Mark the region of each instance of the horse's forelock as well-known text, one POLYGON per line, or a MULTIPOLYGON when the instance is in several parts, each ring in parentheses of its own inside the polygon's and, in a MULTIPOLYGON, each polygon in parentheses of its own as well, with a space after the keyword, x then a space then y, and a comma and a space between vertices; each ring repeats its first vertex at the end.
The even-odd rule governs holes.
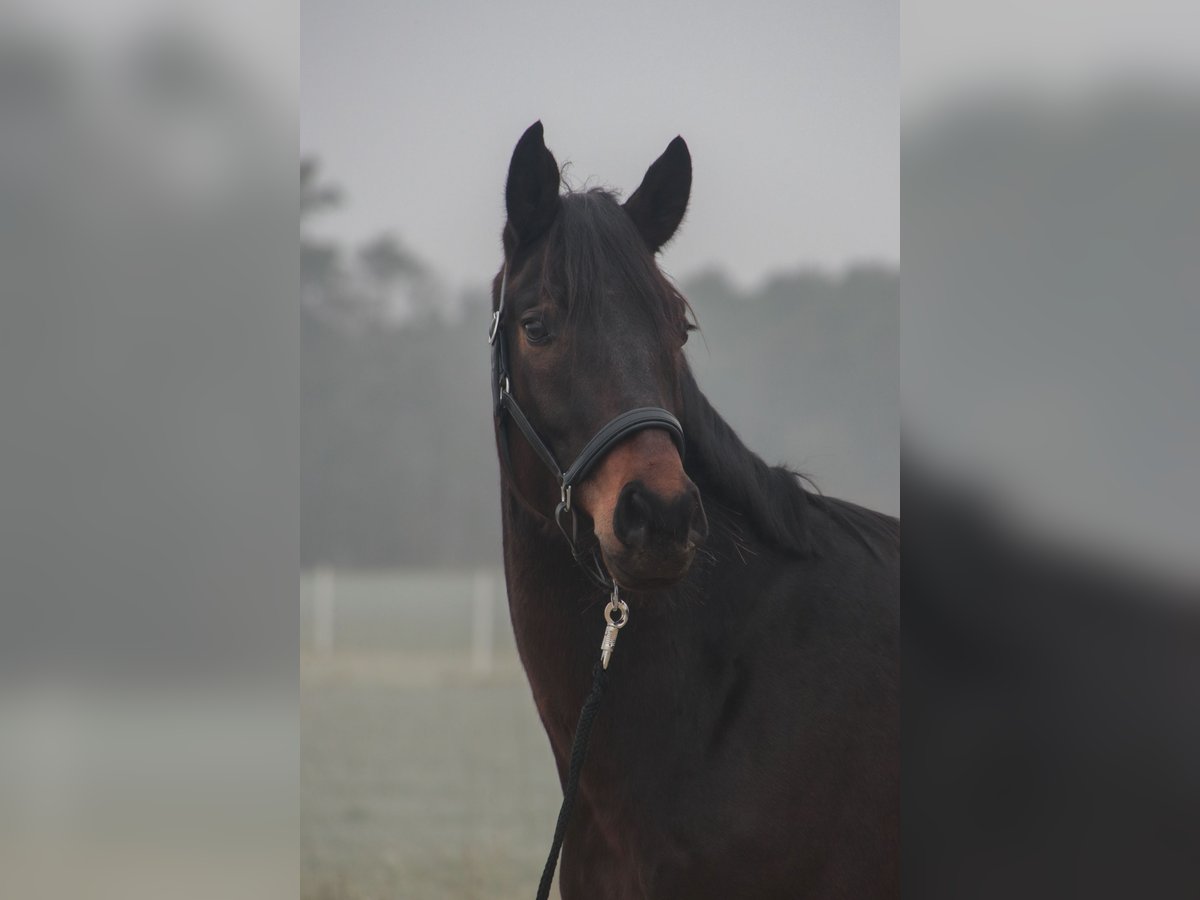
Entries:
POLYGON ((598 188, 564 194, 558 215, 548 233, 540 262, 542 290, 551 298, 566 305, 569 328, 598 327, 612 294, 617 292, 649 301, 646 307, 656 340, 664 354, 673 353, 691 324, 691 310, 685 299, 663 274, 634 225, 612 192, 598 188))

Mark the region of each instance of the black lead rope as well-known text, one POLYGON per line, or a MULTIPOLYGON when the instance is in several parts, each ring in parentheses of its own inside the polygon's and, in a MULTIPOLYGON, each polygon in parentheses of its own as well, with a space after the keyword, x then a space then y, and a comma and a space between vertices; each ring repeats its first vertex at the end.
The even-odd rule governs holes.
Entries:
POLYGON ((580 777, 587 753, 592 725, 608 684, 607 668, 619 633, 628 621, 629 608, 619 596, 619 589, 614 585, 610 600, 604 611, 606 627, 601 644, 601 654, 593 669, 592 687, 582 707, 572 743, 567 780, 550 850, 537 891, 536 900, 547 900, 557 865, 566 830, 578 791, 580 777))
POLYGON ((602 663, 598 660, 594 666, 592 686, 581 710, 572 745, 567 781, 550 851, 539 884, 536 900, 548 900, 564 837, 578 790, 581 772, 586 757, 592 724, 608 684, 608 675, 602 663))

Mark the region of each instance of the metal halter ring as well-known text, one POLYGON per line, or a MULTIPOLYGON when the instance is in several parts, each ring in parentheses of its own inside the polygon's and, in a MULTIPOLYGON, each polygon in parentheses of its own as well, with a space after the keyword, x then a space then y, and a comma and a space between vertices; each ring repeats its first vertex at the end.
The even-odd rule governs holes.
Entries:
POLYGON ((628 621, 628 607, 625 601, 618 598, 609 602, 604 611, 604 616, 607 623, 611 626, 618 629, 622 628, 628 621), (613 612, 619 612, 620 616, 619 620, 614 621, 613 612))

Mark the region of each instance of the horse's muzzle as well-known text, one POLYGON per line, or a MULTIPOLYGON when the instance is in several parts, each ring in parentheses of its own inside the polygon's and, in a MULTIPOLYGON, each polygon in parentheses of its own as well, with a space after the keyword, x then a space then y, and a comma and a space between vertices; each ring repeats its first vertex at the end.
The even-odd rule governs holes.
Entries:
POLYGON ((653 490, 640 480, 631 481, 623 487, 613 511, 611 540, 602 542, 604 557, 610 572, 621 586, 632 590, 669 587, 685 577, 698 547, 708 535, 708 524, 698 488, 688 478, 683 490, 668 496, 653 490))

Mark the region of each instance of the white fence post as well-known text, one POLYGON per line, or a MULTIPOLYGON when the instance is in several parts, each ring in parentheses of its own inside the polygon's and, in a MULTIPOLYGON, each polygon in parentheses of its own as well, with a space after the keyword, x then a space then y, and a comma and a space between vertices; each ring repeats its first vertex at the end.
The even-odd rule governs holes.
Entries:
POLYGON ((332 654, 334 641, 335 597, 335 582, 333 570, 322 566, 313 572, 313 644, 315 652, 320 655, 332 654))
POLYGON ((493 630, 494 626, 494 578, 491 572, 482 570, 475 573, 473 580, 473 600, 471 668, 476 675, 489 675, 493 672, 494 656, 493 630))

